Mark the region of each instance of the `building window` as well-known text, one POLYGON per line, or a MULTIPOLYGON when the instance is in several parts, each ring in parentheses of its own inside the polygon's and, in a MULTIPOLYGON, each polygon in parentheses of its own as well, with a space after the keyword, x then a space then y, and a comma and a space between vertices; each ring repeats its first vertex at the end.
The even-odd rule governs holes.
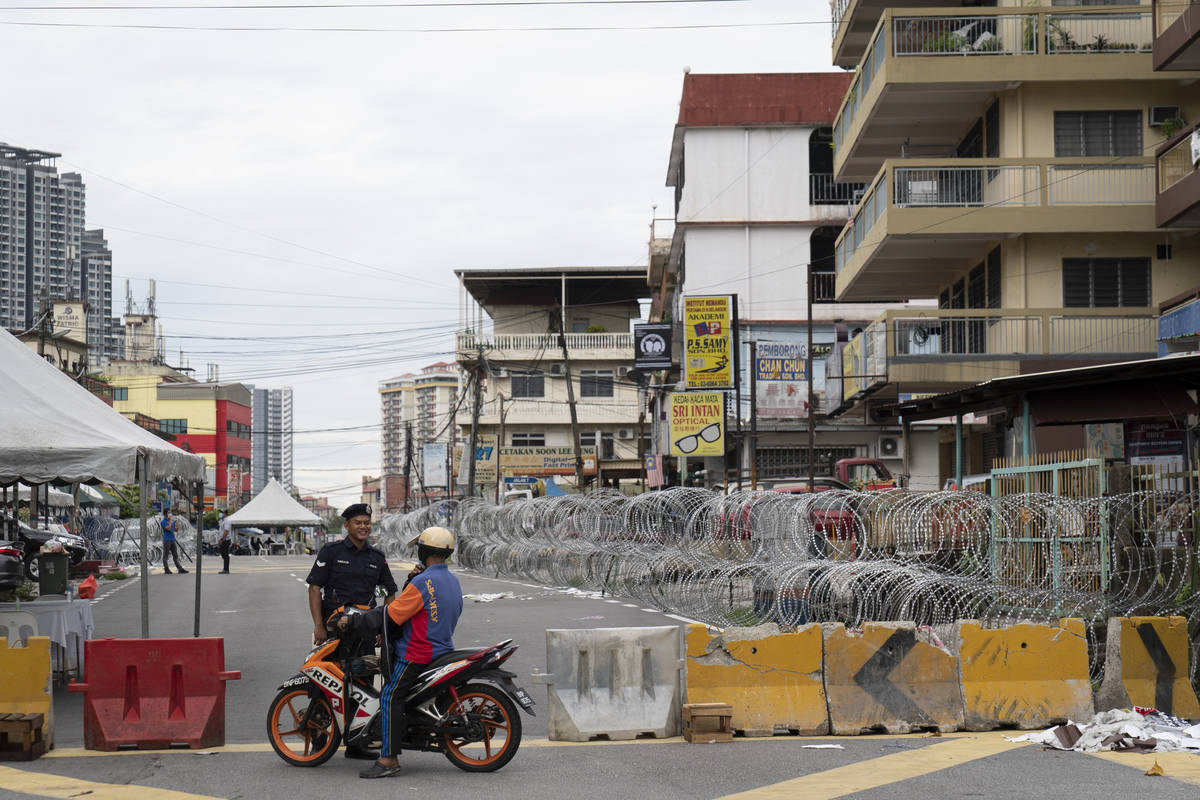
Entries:
POLYGON ((582 397, 613 397, 613 370, 580 370, 580 385, 582 397))
POLYGON ((1054 117, 1054 141, 1056 157, 1093 157, 1138 156, 1143 154, 1142 133, 1142 112, 1138 110, 1122 111, 1056 111, 1054 117))
POLYGON ((187 418, 181 419, 164 419, 160 420, 160 429, 162 433, 171 434, 186 434, 188 431, 187 418))
POLYGON ((1063 259, 1063 307, 1148 307, 1151 303, 1150 258, 1097 258, 1093 259, 1063 259))
POLYGON ((544 433, 540 432, 531 433, 527 432, 514 432, 511 436, 511 444, 515 447, 540 447, 545 446, 545 437, 544 433))
POLYGON ((511 372, 511 397, 516 398, 541 398, 545 396, 544 373, 540 369, 526 372, 511 372))
POLYGON ((128 387, 113 387, 113 401, 128 401, 128 387))

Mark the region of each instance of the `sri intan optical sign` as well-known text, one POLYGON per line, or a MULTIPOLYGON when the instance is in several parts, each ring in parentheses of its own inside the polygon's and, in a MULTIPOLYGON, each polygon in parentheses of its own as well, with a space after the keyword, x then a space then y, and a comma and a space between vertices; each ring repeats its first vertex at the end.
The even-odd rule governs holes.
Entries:
POLYGON ((670 394, 670 407, 671 455, 689 457, 724 456, 724 394, 719 392, 688 392, 670 394))

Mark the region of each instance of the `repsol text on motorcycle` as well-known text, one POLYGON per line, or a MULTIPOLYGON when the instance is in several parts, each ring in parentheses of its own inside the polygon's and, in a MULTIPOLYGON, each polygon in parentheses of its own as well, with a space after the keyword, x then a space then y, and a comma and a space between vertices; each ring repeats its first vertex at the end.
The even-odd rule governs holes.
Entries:
MULTIPOLYGON (((454 651, 432 662, 406 698, 407 726, 402 751, 442 752, 452 764, 465 771, 486 772, 499 770, 515 756, 521 740, 522 727, 517 705, 532 715, 534 704, 528 693, 513 682, 514 674, 499 668, 518 648, 509 639, 487 648, 454 651)), ((293 766, 319 766, 335 754, 344 740, 350 745, 379 748, 381 739, 380 689, 375 686, 380 669, 378 656, 358 656, 358 642, 346 635, 327 640, 313 648, 298 674, 281 684, 268 712, 268 733, 274 751, 293 766)), ((350 606, 336 612, 332 618, 363 613, 350 606)))

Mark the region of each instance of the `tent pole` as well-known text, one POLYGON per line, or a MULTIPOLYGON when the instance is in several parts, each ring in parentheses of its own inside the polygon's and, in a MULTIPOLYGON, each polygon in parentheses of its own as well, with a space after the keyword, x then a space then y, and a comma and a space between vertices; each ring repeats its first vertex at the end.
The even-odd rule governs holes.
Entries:
POLYGON ((195 586, 194 615, 194 637, 200 637, 201 578, 202 572, 204 497, 202 483, 192 483, 192 489, 195 499, 193 505, 196 528, 195 586))
POLYGON ((139 452, 137 459, 139 484, 140 559, 141 583, 141 638, 146 639, 150 638, 149 627, 149 577, 147 510, 149 488, 149 482, 147 473, 148 459, 144 452, 139 452))

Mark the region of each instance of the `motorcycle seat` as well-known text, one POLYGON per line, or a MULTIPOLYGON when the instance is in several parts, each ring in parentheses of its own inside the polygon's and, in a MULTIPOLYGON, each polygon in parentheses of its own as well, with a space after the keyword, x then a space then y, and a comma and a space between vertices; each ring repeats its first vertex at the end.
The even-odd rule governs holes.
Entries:
POLYGON ((435 669, 458 660, 464 659, 486 648, 474 648, 470 649, 454 650, 434 660, 427 665, 427 669, 435 669))

